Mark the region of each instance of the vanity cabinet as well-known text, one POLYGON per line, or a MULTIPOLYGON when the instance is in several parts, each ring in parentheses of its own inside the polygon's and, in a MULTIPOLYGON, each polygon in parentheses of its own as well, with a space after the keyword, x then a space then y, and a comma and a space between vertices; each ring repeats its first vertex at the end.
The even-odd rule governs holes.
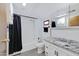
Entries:
POLYGON ((45 41, 44 44, 45 42, 45 55, 48 56, 76 56, 78 55, 71 52, 57 46, 45 41))
POLYGON ((59 49, 59 48, 50 43, 46 42, 45 43, 45 55, 48 56, 65 56, 69 55, 64 52, 60 50, 59 49))

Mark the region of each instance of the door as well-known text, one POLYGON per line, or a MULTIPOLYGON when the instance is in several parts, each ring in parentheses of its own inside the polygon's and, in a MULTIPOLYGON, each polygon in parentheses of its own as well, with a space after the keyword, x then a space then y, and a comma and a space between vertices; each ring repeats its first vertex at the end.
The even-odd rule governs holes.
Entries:
POLYGON ((21 17, 21 21, 22 33, 22 41, 23 47, 23 51, 25 51, 35 48, 36 41, 34 37, 35 33, 34 32, 35 28, 34 27, 34 19, 25 17, 21 17))
MULTIPOLYGON (((7 12, 10 10, 7 9, 7 5, 9 4, 0 3, 0 57, 2 55, 6 55, 7 47, 6 49, 7 45, 6 42, 7 44, 7 17, 10 15, 7 15, 7 12)), ((8 12, 8 14, 9 14, 9 13, 8 12)))

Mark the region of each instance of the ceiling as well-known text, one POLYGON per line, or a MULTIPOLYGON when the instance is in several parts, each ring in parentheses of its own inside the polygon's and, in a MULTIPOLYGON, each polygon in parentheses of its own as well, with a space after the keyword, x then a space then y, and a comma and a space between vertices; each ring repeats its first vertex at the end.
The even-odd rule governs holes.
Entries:
POLYGON ((52 15, 58 10, 62 8, 65 8, 67 4, 68 3, 27 3, 27 5, 25 6, 22 5, 22 3, 14 3, 13 5, 13 9, 14 13, 20 14, 24 15, 29 16, 40 18, 44 18, 50 16, 52 13, 52 15))

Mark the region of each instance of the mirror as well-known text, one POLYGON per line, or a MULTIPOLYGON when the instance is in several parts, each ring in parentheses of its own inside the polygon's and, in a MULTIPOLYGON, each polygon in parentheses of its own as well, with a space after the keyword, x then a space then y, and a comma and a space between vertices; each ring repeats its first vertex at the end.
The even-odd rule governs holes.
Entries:
POLYGON ((57 20, 57 25, 65 25, 65 17, 62 17, 57 20))
POLYGON ((66 27, 67 23, 66 18, 65 16, 61 17, 60 17, 56 19, 56 27, 66 27))

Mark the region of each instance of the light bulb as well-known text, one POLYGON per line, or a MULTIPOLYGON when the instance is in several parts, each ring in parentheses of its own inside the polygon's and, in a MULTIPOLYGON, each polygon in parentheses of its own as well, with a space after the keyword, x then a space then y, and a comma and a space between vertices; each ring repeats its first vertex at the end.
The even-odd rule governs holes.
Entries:
POLYGON ((26 6, 26 3, 22 3, 23 6, 26 6))

